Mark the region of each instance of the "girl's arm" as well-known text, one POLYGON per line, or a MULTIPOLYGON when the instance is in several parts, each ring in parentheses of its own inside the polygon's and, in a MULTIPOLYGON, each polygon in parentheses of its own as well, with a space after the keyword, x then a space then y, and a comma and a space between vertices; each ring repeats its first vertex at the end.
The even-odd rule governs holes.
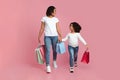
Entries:
POLYGON ((41 42, 40 39, 44 31, 45 25, 45 23, 43 22, 41 22, 41 27, 39 31, 38 39, 39 43, 41 42))
POLYGON ((83 37, 79 34, 78 33, 78 37, 81 42, 85 45, 87 45, 87 44, 83 37))
POLYGON ((88 46, 86 42, 80 34, 78 34, 78 37, 81 42, 86 46, 86 51, 88 51, 88 46))
POLYGON ((59 26, 59 22, 57 22, 56 25, 57 30, 59 37, 59 41, 62 41, 62 37, 60 27, 59 26))
POLYGON ((68 40, 68 34, 66 37, 61 40, 64 41, 68 40))

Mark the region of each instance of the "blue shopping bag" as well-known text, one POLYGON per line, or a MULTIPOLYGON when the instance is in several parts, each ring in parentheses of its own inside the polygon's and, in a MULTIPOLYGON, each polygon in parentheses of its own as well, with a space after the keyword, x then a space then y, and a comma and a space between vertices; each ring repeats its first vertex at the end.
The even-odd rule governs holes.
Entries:
POLYGON ((60 54, 62 54, 66 52, 65 46, 64 42, 58 42, 56 45, 56 52, 60 54))

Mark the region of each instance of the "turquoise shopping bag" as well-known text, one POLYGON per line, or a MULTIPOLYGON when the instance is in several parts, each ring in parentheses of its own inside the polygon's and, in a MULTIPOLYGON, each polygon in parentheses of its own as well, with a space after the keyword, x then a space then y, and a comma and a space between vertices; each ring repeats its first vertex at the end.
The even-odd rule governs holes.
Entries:
POLYGON ((64 42, 58 42, 56 45, 56 52, 60 54, 62 54, 66 52, 65 46, 64 42))

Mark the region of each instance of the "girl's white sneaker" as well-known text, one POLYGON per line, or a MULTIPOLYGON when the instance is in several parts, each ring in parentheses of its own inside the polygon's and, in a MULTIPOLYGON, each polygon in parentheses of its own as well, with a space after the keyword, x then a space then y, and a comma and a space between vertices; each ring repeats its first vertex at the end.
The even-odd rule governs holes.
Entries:
POLYGON ((70 73, 73 73, 74 71, 74 67, 70 67, 70 73))

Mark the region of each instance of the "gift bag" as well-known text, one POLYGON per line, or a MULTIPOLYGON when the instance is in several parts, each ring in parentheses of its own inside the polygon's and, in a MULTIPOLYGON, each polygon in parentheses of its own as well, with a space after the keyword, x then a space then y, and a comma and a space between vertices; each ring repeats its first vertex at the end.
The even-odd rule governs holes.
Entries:
POLYGON ((85 51, 82 57, 81 62, 88 64, 89 62, 89 58, 90 56, 89 52, 85 51))
POLYGON ((45 60, 45 45, 40 45, 35 49, 35 53, 37 61, 39 64, 44 64, 45 60))
POLYGON ((60 54, 62 54, 66 52, 65 46, 64 42, 58 42, 56 45, 56 52, 60 54))

